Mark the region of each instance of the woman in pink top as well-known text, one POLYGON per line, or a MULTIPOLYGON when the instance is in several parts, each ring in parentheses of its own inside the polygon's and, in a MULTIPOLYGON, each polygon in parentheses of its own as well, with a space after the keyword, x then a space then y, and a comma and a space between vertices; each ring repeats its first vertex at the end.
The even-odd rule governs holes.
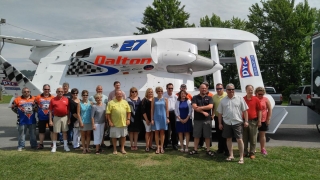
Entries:
POLYGON ((264 97, 265 91, 266 90, 262 87, 257 87, 255 91, 255 95, 257 96, 260 101, 262 110, 261 127, 258 128, 259 132, 259 140, 261 149, 261 153, 264 155, 267 155, 267 152, 265 148, 266 140, 265 136, 265 132, 268 131, 268 126, 270 123, 270 119, 272 115, 272 108, 269 100, 267 99, 269 98, 264 97))

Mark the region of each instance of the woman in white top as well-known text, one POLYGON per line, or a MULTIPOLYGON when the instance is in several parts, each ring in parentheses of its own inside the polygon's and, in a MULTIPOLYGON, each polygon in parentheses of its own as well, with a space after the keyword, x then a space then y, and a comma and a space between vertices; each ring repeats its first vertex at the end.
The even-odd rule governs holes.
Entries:
POLYGON ((183 90, 181 90, 178 94, 178 98, 176 103, 175 105, 176 125, 176 131, 178 134, 181 147, 180 151, 183 152, 188 152, 188 148, 190 137, 190 133, 192 130, 192 121, 190 117, 191 117, 192 111, 191 102, 187 97, 187 92, 183 90), (186 145, 184 148, 183 141, 183 133, 186 138, 186 145))

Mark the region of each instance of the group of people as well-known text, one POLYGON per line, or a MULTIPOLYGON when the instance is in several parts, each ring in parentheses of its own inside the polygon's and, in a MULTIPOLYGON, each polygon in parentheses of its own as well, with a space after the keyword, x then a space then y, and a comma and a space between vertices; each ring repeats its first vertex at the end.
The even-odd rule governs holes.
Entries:
POLYGON ((35 97, 31 96, 28 88, 22 88, 22 96, 15 99, 12 105, 12 110, 18 114, 19 120, 18 152, 25 146, 25 133, 29 129, 31 148, 43 149, 44 134, 48 123, 51 132, 52 148, 51 152, 56 152, 58 133, 62 132, 64 151, 70 151, 68 144, 68 131, 73 133, 73 149, 80 149, 80 138, 82 146, 83 153, 90 153, 91 134, 93 130, 93 140, 96 154, 100 154, 104 145, 104 133, 108 127, 111 140, 110 144, 113 146, 113 154, 117 154, 117 141, 119 137, 120 153, 126 154, 124 146, 126 137, 129 133, 131 150, 137 150, 138 135, 144 126, 145 130, 146 152, 153 148, 156 154, 164 153, 171 139, 172 148, 191 155, 198 154, 198 148, 199 142, 204 141, 206 146, 206 154, 213 157, 216 152, 211 151, 212 121, 214 119, 217 132, 218 144, 217 153, 224 153, 228 156, 227 161, 233 160, 232 140, 233 136, 237 139, 240 155, 239 163, 244 164, 243 156, 255 158, 255 151, 258 129, 260 138, 261 154, 267 154, 265 147, 265 133, 268 129, 272 112, 269 100, 264 96, 265 92, 264 87, 259 87, 254 90, 252 85, 246 85, 246 96, 242 97, 235 94, 233 84, 227 84, 225 93, 222 83, 216 84, 216 94, 214 95, 208 91, 209 85, 205 82, 200 85, 198 95, 192 96, 187 91, 186 85, 182 84, 178 93, 174 95, 172 82, 167 84, 165 93, 162 87, 148 88, 143 98, 139 97, 137 88, 131 87, 128 96, 120 89, 121 83, 115 80, 114 85, 115 89, 107 96, 103 94, 102 86, 97 86, 95 95, 90 97, 87 89, 81 92, 81 101, 78 97, 79 90, 75 87, 68 93, 69 83, 64 83, 62 88, 57 88, 55 97, 50 94, 50 84, 43 85, 43 93, 35 97), (38 145, 35 134, 36 124, 35 111, 38 115, 39 139, 38 145), (194 141, 194 148, 189 151, 190 133, 193 133, 194 141), (152 146, 154 136, 156 147, 152 146), (248 151, 248 141, 251 143, 248 151), (178 146, 178 140, 180 144, 180 150, 178 146))

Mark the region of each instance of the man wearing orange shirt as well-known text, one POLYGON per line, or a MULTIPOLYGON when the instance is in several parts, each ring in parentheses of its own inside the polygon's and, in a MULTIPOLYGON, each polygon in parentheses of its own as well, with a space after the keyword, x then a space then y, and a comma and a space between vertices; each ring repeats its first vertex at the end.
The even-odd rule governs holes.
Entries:
MULTIPOLYGON (((44 86, 43 84, 43 93, 38 95, 35 99, 35 103, 37 108, 38 119, 39 139, 39 143, 37 149, 43 149, 43 142, 45 137, 46 127, 47 123, 49 125, 49 107, 51 99, 55 97, 54 96, 50 94, 50 86, 49 84, 45 84, 44 86)), ((50 136, 52 139, 52 134, 53 130, 52 126, 49 126, 50 131, 50 136)))
POLYGON ((25 136, 28 128, 29 131, 31 148, 35 149, 37 148, 36 133, 36 128, 35 107, 35 102, 34 104, 35 99, 34 97, 29 94, 31 94, 30 90, 26 87, 22 89, 22 96, 17 97, 13 102, 11 107, 14 112, 18 114, 19 120, 18 133, 19 131, 18 142, 18 151, 22 151, 22 150, 25 146, 25 136))
MULTIPOLYGON (((183 90, 187 92, 187 86, 185 84, 181 84, 180 89, 180 91, 183 90)), ((191 101, 193 96, 189 93, 187 94, 187 98, 191 101)), ((180 93, 176 93, 177 97, 179 94, 180 93)))

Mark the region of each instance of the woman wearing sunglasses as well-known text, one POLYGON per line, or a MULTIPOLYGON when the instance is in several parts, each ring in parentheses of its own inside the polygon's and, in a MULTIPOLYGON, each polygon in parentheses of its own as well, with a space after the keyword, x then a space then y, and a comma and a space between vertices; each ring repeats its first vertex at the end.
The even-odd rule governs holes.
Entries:
POLYGON ((164 153, 163 145, 164 145, 165 134, 165 130, 169 129, 168 128, 169 118, 168 104, 168 100, 167 99, 163 97, 163 91, 162 87, 157 87, 156 89, 157 97, 154 97, 153 100, 151 104, 151 115, 152 119, 151 122, 152 126, 152 130, 155 131, 155 139, 157 147, 156 154, 163 153, 164 153), (159 142, 160 139, 160 144, 159 142))
POLYGON ((82 99, 78 105, 77 109, 79 122, 80 123, 81 139, 82 144, 83 148, 83 152, 84 154, 88 152, 89 153, 91 152, 89 148, 91 137, 92 125, 93 127, 91 120, 91 104, 88 100, 88 92, 87 90, 83 90, 81 94, 82 94, 82 99))
POLYGON ((80 147, 80 136, 79 123, 77 111, 78 103, 79 105, 80 101, 78 97, 78 92, 79 92, 77 88, 73 88, 71 91, 71 97, 69 105, 71 116, 70 121, 71 119, 71 123, 74 123, 73 134, 73 148, 75 149, 79 149, 80 147))
POLYGON ((266 90, 262 87, 257 87, 255 90, 255 94, 258 98, 260 101, 261 106, 262 110, 261 125, 262 126, 258 128, 259 132, 259 139, 261 151, 261 154, 266 155, 267 155, 267 152, 265 147, 266 141, 265 132, 268 131, 268 125, 270 124, 270 120, 272 115, 272 108, 269 100, 267 99, 269 98, 264 97, 265 91, 266 90))
POLYGON ((130 142, 131 146, 131 150, 138 150, 137 146, 138 134, 139 134, 142 123, 141 105, 141 101, 139 97, 138 98, 138 93, 137 88, 133 87, 130 90, 130 94, 128 98, 126 98, 127 101, 130 107, 131 111, 130 125, 128 127, 130 142))

